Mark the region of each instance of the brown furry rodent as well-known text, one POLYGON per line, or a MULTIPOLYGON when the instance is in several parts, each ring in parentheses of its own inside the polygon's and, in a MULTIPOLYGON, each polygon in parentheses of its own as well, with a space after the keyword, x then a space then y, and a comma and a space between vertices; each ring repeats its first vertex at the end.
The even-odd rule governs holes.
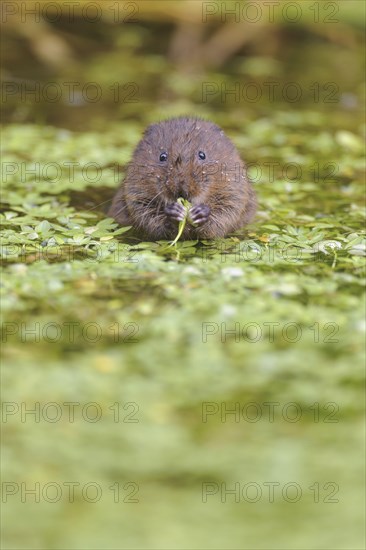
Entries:
POLYGON ((223 237, 228 233, 240 228, 251 220, 255 213, 256 205, 255 194, 247 178, 245 166, 232 142, 216 124, 196 118, 180 117, 149 125, 135 150, 131 161, 128 166, 125 179, 115 195, 108 214, 122 225, 132 225, 142 235, 155 240, 172 239, 178 234, 178 222, 185 218, 185 208, 176 200, 180 197, 187 199, 192 205, 189 216, 194 225, 186 223, 182 239, 209 239, 223 237))

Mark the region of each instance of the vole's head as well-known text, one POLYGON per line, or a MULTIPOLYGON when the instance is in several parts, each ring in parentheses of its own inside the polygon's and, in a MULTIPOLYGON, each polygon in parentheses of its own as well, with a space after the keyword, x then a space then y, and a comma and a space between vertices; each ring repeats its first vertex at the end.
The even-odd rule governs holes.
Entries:
POLYGON ((199 119, 182 117, 168 120, 148 127, 142 139, 136 149, 130 166, 129 179, 133 184, 132 188, 136 190, 136 183, 140 186, 139 193, 144 192, 145 197, 158 198, 164 201, 176 201, 179 196, 192 201, 198 195, 203 196, 210 193, 213 187, 223 192, 227 183, 239 177, 240 161, 238 154, 234 146, 221 129, 213 123, 199 119))

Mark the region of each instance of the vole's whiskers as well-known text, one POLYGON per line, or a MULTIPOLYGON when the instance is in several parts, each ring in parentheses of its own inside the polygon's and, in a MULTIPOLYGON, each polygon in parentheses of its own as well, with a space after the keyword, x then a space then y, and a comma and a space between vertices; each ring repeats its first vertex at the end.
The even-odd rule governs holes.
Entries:
POLYGON ((119 209, 115 212, 114 212, 113 216, 114 214, 114 217, 118 216, 122 211, 124 207, 124 204, 122 204, 119 209))

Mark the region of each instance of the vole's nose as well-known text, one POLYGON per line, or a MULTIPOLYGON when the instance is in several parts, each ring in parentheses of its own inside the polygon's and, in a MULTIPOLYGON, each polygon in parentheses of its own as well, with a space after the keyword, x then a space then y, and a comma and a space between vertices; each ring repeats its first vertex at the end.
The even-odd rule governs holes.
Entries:
POLYGON ((181 197, 186 200, 188 200, 188 192, 184 189, 182 185, 180 187, 179 197, 181 197))

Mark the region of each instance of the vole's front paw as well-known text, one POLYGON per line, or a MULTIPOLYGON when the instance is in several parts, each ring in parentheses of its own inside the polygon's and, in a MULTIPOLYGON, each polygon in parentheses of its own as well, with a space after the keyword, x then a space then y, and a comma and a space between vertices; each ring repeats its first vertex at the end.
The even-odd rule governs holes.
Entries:
POLYGON ((174 202, 167 205, 166 204, 165 210, 165 214, 171 218, 179 222, 184 220, 186 214, 186 210, 185 207, 178 202, 174 202))
POLYGON ((209 207, 208 206, 204 204, 200 204, 200 205, 195 206, 189 211, 189 215, 190 219, 194 225, 202 225, 208 221, 210 213, 211 212, 209 207))

